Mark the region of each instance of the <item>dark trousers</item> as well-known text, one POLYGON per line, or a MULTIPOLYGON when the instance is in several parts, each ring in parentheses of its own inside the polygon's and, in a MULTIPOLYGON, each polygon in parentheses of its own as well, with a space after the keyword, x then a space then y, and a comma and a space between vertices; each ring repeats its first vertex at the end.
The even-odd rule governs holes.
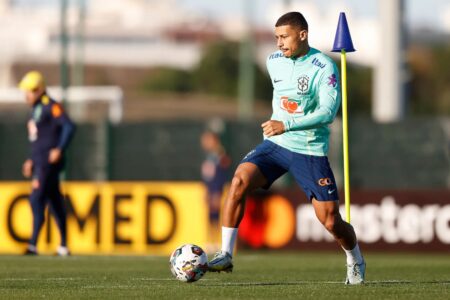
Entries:
POLYGON ((45 166, 35 166, 33 178, 38 180, 39 184, 37 188, 34 188, 30 196, 30 200, 33 216, 33 229, 32 236, 29 243, 32 245, 36 245, 39 234, 45 219, 45 210, 48 204, 52 215, 54 216, 61 235, 61 246, 66 246, 66 211, 64 203, 64 199, 60 191, 59 172, 60 174, 61 167, 53 165, 49 165, 45 166))

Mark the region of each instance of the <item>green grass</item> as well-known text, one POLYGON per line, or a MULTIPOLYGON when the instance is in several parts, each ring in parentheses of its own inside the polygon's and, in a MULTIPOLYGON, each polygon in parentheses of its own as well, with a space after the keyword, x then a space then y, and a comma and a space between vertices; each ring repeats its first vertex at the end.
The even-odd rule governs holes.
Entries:
POLYGON ((366 284, 362 286, 344 286, 343 281, 345 276, 344 257, 343 253, 291 253, 241 252, 236 256, 234 273, 230 274, 207 274, 198 282, 189 284, 176 281, 169 272, 168 258, 162 257, 78 256, 64 258, 45 256, 34 257, 0 256, 0 299, 31 299, 36 298, 57 299, 130 298, 160 299, 325 299, 450 299, 450 255, 423 254, 419 255, 407 254, 366 254, 367 267, 366 284))

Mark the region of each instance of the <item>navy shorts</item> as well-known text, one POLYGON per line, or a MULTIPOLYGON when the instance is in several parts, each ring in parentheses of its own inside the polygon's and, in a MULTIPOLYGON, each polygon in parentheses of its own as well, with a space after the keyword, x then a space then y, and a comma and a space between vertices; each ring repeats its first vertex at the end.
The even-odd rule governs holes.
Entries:
POLYGON ((249 162, 255 164, 263 174, 267 180, 267 184, 264 188, 269 188, 275 180, 287 172, 290 172, 311 201, 312 197, 320 201, 334 201, 338 200, 338 192, 334 176, 326 156, 318 156, 306 155, 290 151, 266 139, 264 142, 260 144, 253 150, 248 153, 243 159, 241 163, 249 162))

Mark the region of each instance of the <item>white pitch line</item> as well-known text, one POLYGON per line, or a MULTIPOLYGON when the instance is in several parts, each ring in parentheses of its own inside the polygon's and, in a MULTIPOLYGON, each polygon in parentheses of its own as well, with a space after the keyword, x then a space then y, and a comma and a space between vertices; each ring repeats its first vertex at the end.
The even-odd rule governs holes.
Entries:
MULTIPOLYGON (((176 281, 176 279, 174 278, 133 278, 130 280, 143 281, 176 281)), ((219 279, 203 278, 199 279, 202 281, 219 281, 219 279)))
POLYGON ((136 286, 128 285, 97 285, 93 286, 82 286, 79 288, 84 289, 127 289, 136 288, 136 286))
POLYGON ((267 286, 274 285, 286 285, 307 284, 342 284, 345 282, 341 281, 295 281, 291 282, 224 282, 219 285, 228 285, 232 286, 234 285, 239 286, 243 286, 247 285, 249 286, 262 285, 260 286, 267 285, 267 286))
POLYGON ((173 278, 133 278, 130 280, 143 281, 173 281, 177 279, 173 278))
POLYGON ((80 277, 79 278, 69 277, 66 278, 62 277, 59 277, 55 278, 6 278, 0 279, 0 281, 28 281, 35 280, 58 281, 64 281, 68 280, 71 281, 76 280, 80 280, 84 279, 80 277))

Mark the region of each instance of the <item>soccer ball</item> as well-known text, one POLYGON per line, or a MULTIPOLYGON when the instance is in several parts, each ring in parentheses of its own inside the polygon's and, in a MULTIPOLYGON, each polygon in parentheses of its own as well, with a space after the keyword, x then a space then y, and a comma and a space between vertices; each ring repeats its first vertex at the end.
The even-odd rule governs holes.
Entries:
POLYGON ((170 257, 170 268, 173 275, 179 280, 185 282, 194 282, 200 279, 207 272, 208 268, 208 261, 207 256, 201 247, 193 244, 186 244, 179 247, 174 251, 170 257))

